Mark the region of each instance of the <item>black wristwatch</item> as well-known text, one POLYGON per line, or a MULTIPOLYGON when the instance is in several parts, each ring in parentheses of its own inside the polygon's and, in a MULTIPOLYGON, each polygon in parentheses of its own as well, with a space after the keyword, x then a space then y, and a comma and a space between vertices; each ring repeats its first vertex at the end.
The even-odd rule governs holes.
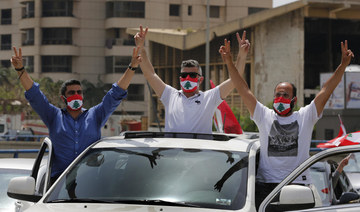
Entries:
POLYGON ((128 70, 129 69, 133 71, 136 71, 137 69, 137 67, 132 67, 131 64, 131 62, 128 66, 128 70))
POLYGON ((20 67, 22 68, 15 68, 15 70, 19 72, 20 71, 24 70, 24 66, 20 67))

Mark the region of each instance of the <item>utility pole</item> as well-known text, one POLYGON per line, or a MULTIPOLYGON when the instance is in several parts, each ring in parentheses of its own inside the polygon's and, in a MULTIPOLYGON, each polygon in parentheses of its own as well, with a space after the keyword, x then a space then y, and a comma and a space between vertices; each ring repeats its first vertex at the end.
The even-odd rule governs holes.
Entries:
POLYGON ((210 58, 209 35, 209 23, 210 11, 209 0, 207 0, 206 15, 207 15, 206 20, 206 42, 205 65, 205 90, 209 90, 210 88, 209 84, 210 82, 210 73, 209 66, 210 58))

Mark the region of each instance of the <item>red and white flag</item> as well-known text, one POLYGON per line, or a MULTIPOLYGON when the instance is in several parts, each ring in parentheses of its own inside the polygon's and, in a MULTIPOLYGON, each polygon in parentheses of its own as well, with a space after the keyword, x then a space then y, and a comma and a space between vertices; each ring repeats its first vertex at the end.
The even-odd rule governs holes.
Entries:
MULTIPOLYGON (((341 118, 339 114, 338 116, 340 121, 340 127, 338 135, 334 139, 330 140, 329 141, 325 143, 321 143, 316 146, 319 148, 331 148, 339 146, 342 146, 342 142, 343 144, 348 143, 347 141, 344 143, 344 139, 345 141, 348 136, 346 133, 346 130, 341 118)), ((350 137, 349 138, 353 137, 353 134, 349 133, 350 137)), ((350 144, 346 144, 348 145, 350 144)))
MULTIPOLYGON (((225 100, 218 106, 218 107, 215 113, 214 119, 215 121, 215 125, 218 131, 218 132, 222 132, 236 134, 242 134, 243 132, 241 127, 231 109, 225 100)), ((214 83, 210 79, 211 88, 215 87, 214 83)))

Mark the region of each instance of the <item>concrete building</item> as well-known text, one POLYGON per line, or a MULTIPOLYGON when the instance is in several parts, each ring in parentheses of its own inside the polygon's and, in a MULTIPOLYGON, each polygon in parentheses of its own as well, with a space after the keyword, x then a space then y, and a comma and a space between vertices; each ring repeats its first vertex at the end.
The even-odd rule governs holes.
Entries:
MULTIPOLYGON (((248 56, 245 77, 253 92, 260 102, 271 105, 273 98, 273 91, 277 83, 283 81, 289 81, 294 83, 298 89, 298 107, 310 103, 320 89, 320 73, 333 72, 341 61, 340 41, 349 40, 349 46, 356 56, 352 61, 353 64, 360 64, 360 0, 351 1, 335 0, 303 0, 276 8, 266 10, 216 26, 210 27, 210 78, 217 84, 228 77, 226 70, 217 51, 225 38, 231 41, 233 54, 237 54, 238 48, 235 33, 246 29, 252 45, 251 51, 248 56)), ((154 67, 160 76, 169 84, 179 88, 178 75, 181 60, 191 58, 197 58, 201 64, 205 67, 205 39, 205 30, 191 31, 167 31, 152 29, 147 36, 150 41, 150 51, 154 67)), ((339 129, 337 114, 341 114, 345 125, 349 132, 360 130, 360 108, 345 108, 338 110, 326 109, 322 118, 316 126, 316 139, 330 139, 336 136, 339 129)), ((234 91, 227 100, 231 106, 238 107, 245 114, 244 108, 238 94, 234 91)), ((161 104, 154 101, 154 111, 163 119, 163 109, 161 104)), ((135 33, 134 29, 126 30, 131 34, 135 33)), ((150 116, 151 120, 155 120, 156 116, 150 116)))
MULTIPOLYGON (((89 0, 0 0, 0 34, 1 38, 0 51, 0 61, 2 66, 10 67, 9 59, 13 53, 11 46, 21 47, 27 69, 33 78, 49 77, 56 81, 74 78, 80 80, 86 80, 95 84, 100 81, 106 84, 110 84, 116 81, 126 69, 131 59, 131 55, 134 44, 133 37, 126 33, 126 28, 137 27, 141 24, 152 28, 184 30, 188 32, 204 29, 206 25, 206 16, 207 0, 89 0)), ((210 0, 210 26, 220 25, 272 7, 272 0, 254 0, 250 1, 228 0, 210 0)), ((114 114, 118 114, 122 111, 129 115, 148 116, 149 102, 148 88, 145 80, 140 71, 138 71, 129 88, 129 95, 114 114)), ((205 40, 205 36, 197 39, 205 40)))

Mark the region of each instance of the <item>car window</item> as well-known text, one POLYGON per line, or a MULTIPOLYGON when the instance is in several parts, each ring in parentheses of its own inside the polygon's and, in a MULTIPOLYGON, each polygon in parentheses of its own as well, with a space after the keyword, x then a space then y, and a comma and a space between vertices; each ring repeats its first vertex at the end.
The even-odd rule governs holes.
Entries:
POLYGON ((331 185, 328 179, 329 169, 330 171, 330 166, 325 162, 318 162, 316 163, 310 167, 310 175, 313 184, 317 190, 316 190, 319 195, 321 201, 321 205, 323 206, 327 205, 331 205, 332 198, 331 197, 331 190, 329 189, 331 185))
POLYGON ((296 199, 293 205, 286 205, 280 206, 282 201, 280 197, 282 190, 272 199, 271 203, 267 205, 267 210, 275 211, 278 208, 282 207, 281 210, 296 210, 310 208, 324 208, 329 209, 328 207, 345 204, 356 203, 360 202, 360 197, 354 188, 351 181, 347 175, 346 170, 353 170, 352 166, 358 166, 360 162, 356 159, 359 153, 355 152, 353 153, 347 153, 332 155, 324 158, 316 162, 312 166, 305 170, 310 172, 311 181, 311 185, 301 185, 311 189, 314 199, 314 205, 310 206, 311 204, 301 206, 301 204, 296 205, 296 199), (341 162, 348 158, 348 163, 341 162), (339 165, 343 163, 344 166, 339 165), (345 167, 342 170, 341 167, 345 167))
POLYGON ((15 177, 25 176, 29 175, 31 171, 30 170, 12 169, 0 169, 0 211, 13 211, 15 207, 14 203, 16 200, 11 198, 7 196, 7 193, 8 185, 11 179, 15 177))
POLYGON ((57 184, 45 202, 51 202, 76 200, 93 200, 111 202, 145 204, 182 203, 189 206, 198 206, 207 208, 228 209, 233 210, 243 208, 245 201, 247 184, 248 154, 243 152, 218 151, 195 149, 159 148, 124 148, 120 149, 102 149, 90 150, 57 184))

